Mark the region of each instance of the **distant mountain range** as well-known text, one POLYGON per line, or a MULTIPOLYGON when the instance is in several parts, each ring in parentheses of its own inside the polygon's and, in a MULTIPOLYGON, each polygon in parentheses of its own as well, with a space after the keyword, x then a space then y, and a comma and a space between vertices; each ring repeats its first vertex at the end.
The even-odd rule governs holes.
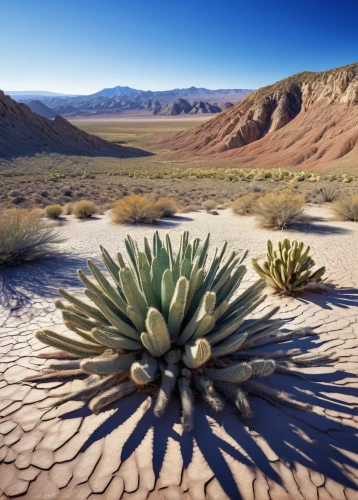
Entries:
POLYGON ((128 87, 116 86, 118 87, 104 89, 94 94, 87 96, 88 97, 107 97, 130 96, 136 96, 140 95, 149 98, 167 98, 171 99, 180 97, 189 98, 198 98, 202 99, 206 97, 222 98, 224 96, 237 96, 236 102, 253 91, 252 89, 220 89, 212 90, 204 88, 193 87, 180 89, 178 88, 170 90, 156 91, 147 90, 147 91, 135 89, 128 87))
MULTIPOLYGON (((31 101, 40 101, 54 112, 68 117, 104 114, 117 114, 126 111, 142 111, 162 115, 169 115, 185 113, 217 113, 222 111, 241 100, 254 91, 250 89, 220 89, 214 90, 192 87, 185 89, 177 89, 161 91, 147 91, 118 86, 113 88, 107 88, 93 94, 84 96, 69 96, 43 92, 42 95, 35 95, 30 91, 19 93, 9 93, 17 102, 24 102, 31 108, 31 101), (181 108, 176 105, 177 98, 187 101, 181 108)), ((38 114, 42 113, 37 103, 38 110, 38 114)))

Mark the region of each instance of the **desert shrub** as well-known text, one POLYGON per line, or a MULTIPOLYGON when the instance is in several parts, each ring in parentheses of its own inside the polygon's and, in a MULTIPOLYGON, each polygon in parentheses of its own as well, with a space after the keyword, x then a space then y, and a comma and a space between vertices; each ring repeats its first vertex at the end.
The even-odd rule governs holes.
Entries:
POLYGON ((87 200, 79 200, 81 201, 74 202, 72 205, 72 214, 77 218, 81 219, 88 218, 98 213, 98 209, 95 204, 91 201, 87 200))
POLYGON ((287 294, 292 295, 303 290, 311 284, 320 282, 325 270, 324 266, 314 272, 311 271, 315 264, 312 258, 308 255, 310 247, 304 248, 304 243, 295 241, 291 243, 287 238, 282 242, 278 242, 278 246, 277 250, 273 250, 273 246, 270 240, 267 241, 267 259, 261 267, 255 258, 251 260, 254 268, 260 277, 264 278, 270 286, 287 294))
POLYGON ((73 194, 73 200, 76 201, 79 199, 83 198, 85 195, 85 193, 81 191, 79 191, 73 194))
POLYGON ((21 192, 18 190, 16 189, 14 189, 12 190, 8 193, 10 197, 15 197, 13 198, 19 197, 21 196, 21 192))
POLYGON ((56 204, 54 205, 50 205, 45 208, 45 213, 48 218, 54 219, 56 218, 62 213, 63 209, 60 205, 56 204))
POLYGON ((253 192, 236 199, 232 205, 232 209, 235 214, 240 215, 247 215, 252 213, 252 211, 253 207, 259 196, 258 194, 253 192))
POLYGON ((307 336, 310 332, 303 330, 282 333, 279 329, 286 321, 273 318, 279 308, 274 308, 258 319, 248 319, 249 314, 266 299, 260 295, 266 283, 261 279, 236 296, 247 269, 242 263, 245 256, 234 252, 224 261, 226 242, 212 260, 208 258, 209 236, 202 242, 197 238, 190 242, 187 231, 181 237, 179 251, 175 254, 168 234, 163 242, 156 232, 151 246, 145 238, 143 251, 139 250, 137 243, 128 236, 125 242, 127 256, 117 254, 116 261, 101 247, 102 259, 113 281, 105 276, 93 262, 87 261, 92 279, 80 270, 78 274, 86 288, 84 301, 62 289, 58 290, 66 302, 55 301, 56 308, 61 309, 65 325, 77 335, 43 330, 36 332, 37 339, 57 349, 57 353, 49 353, 48 357, 53 360, 49 365, 50 373, 39 374, 27 380, 44 380, 58 376, 64 378, 80 375, 89 377, 83 386, 67 393, 51 404, 57 406, 72 400, 87 400, 92 411, 96 414, 103 408, 137 390, 155 395, 154 414, 158 417, 163 416, 174 391, 178 391, 182 405, 182 423, 184 431, 192 431, 193 425, 194 397, 201 397, 213 410, 222 411, 226 400, 232 402, 241 417, 250 417, 251 409, 247 393, 255 394, 275 404, 285 404, 297 409, 310 410, 309 404, 274 387, 274 380, 265 383, 267 378, 275 372, 296 375, 295 366, 315 364, 320 360, 329 360, 331 355, 323 352, 302 355, 299 348, 284 352, 281 343, 295 336, 307 336), (261 348, 265 341, 271 344, 277 343, 277 350, 261 348), (72 356, 70 360, 63 359, 66 352, 72 356))
POLYGON ((319 191, 324 202, 328 202, 329 203, 334 201, 338 198, 339 194, 339 190, 336 186, 328 185, 319 189, 319 191))
POLYGON ((25 201, 25 197, 21 195, 18 196, 10 197, 10 200, 13 205, 18 205, 23 202, 25 201))
POLYGON ((253 207, 253 212, 256 216, 260 227, 275 230, 284 229, 302 220, 304 201, 302 197, 291 192, 293 191, 285 190, 278 193, 268 193, 259 198, 253 207))
MULTIPOLYGON (((261 187, 257 184, 256 183, 252 183, 251 182, 250 187, 251 192, 256 193, 260 192, 262 191, 261 187)), ((260 180, 262 179, 258 179, 256 180, 260 180)))
POLYGON ((0 212, 0 267, 16 265, 20 263, 32 261, 48 257, 54 252, 54 245, 60 241, 57 235, 52 228, 47 228, 38 212, 30 212, 24 209, 13 209, 0 212))
POLYGON ((203 209, 207 211, 205 212, 210 212, 212 210, 216 208, 217 204, 215 200, 207 200, 202 203, 202 205, 203 209))
POLYGON ((69 202, 70 203, 66 203, 63 207, 63 214, 66 215, 72 215, 72 211, 73 203, 69 202))
POLYGON ((198 211, 200 208, 200 206, 199 205, 189 204, 190 205, 185 205, 185 206, 181 208, 181 212, 185 213, 198 211))
POLYGON ((61 188, 61 192, 66 196, 72 196, 72 188, 69 186, 65 186, 61 188))
POLYGON ((358 194, 354 194, 356 195, 351 195, 340 199, 335 202, 332 206, 332 210, 334 215, 338 220, 349 221, 358 221, 358 194))
POLYGON ((164 217, 171 217, 177 213, 178 211, 178 206, 174 199, 166 197, 162 198, 160 198, 156 203, 162 214, 161 216, 164 217))
POLYGON ((113 205, 112 212, 112 219, 115 224, 152 224, 158 221, 162 215, 162 211, 154 199, 134 194, 119 200, 113 205))

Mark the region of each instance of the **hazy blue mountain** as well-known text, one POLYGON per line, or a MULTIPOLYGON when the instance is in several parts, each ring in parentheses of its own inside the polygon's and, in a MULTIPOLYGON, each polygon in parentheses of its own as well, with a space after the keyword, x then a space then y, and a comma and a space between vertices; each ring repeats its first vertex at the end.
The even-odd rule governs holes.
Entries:
POLYGON ((129 96, 137 95, 139 93, 143 91, 135 89, 134 89, 127 86, 117 86, 113 88, 106 88, 99 91, 87 97, 113 97, 126 95, 129 96))
POLYGON ((57 95, 51 93, 41 96, 18 95, 13 98, 19 102, 31 99, 39 100, 58 114, 70 116, 101 114, 116 114, 131 111, 147 111, 156 114, 171 114, 180 111, 176 100, 183 99, 189 102, 194 109, 189 111, 193 113, 200 112, 216 113, 227 109, 228 105, 237 103, 254 91, 250 89, 211 89, 192 87, 188 88, 156 91, 134 89, 127 86, 118 86, 111 88, 105 88, 96 93, 89 95, 79 95, 75 96, 57 95), (203 104, 193 104, 194 102, 203 104))
POLYGON ((43 117, 51 119, 55 118, 59 113, 56 112, 47 106, 39 100, 27 100, 23 102, 32 110, 30 111, 32 111, 43 117))
POLYGON ((26 99, 38 99, 42 97, 53 97, 62 98, 73 97, 78 94, 65 94, 47 91, 34 90, 14 91, 8 91, 4 91, 5 94, 9 96, 18 101, 26 99))

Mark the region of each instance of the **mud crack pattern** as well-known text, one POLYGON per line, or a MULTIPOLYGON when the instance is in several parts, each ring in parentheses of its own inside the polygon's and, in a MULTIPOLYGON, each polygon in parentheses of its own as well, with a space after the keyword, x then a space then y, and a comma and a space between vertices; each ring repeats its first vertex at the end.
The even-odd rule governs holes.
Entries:
MULTIPOLYGON (((340 359, 334 366, 302 370, 310 376, 310 381, 274 374, 272 383, 315 405, 311 415, 272 406, 257 398, 252 398, 253 418, 241 423, 230 409, 222 414, 213 414, 199 401, 196 406, 195 429, 192 434, 181 434, 179 403, 174 400, 164 418, 160 420, 153 417, 151 399, 144 394, 135 394, 96 416, 91 414, 81 402, 68 402, 60 408, 48 409, 49 397, 81 385, 81 381, 62 382, 20 383, 24 377, 38 373, 47 361, 36 356, 47 349, 34 338, 33 331, 50 326, 59 331, 64 330, 60 316, 53 306, 57 285, 79 292, 75 269, 84 266, 86 257, 97 258, 99 241, 111 252, 122 250, 125 232, 140 240, 145 236, 151 236, 155 228, 109 228, 106 216, 82 225, 72 221, 59 229, 67 239, 64 249, 71 250, 71 258, 64 257, 58 262, 32 264, 1 272, 0 288, 0 500, 17 497, 36 500, 69 499, 189 499, 326 500, 358 500, 358 267, 357 263, 358 227, 353 223, 319 222, 299 233, 273 233, 253 229, 253 218, 238 218, 225 211, 218 218, 201 213, 189 214, 190 221, 169 221, 160 233, 169 231, 174 240, 184 230, 188 229, 192 236, 203 236, 209 230, 212 234, 212 247, 227 239, 230 249, 250 249, 250 257, 263 256, 266 239, 297 238, 312 246, 312 253, 318 265, 326 265, 328 278, 338 286, 322 295, 308 294, 296 299, 270 296, 257 314, 281 302, 280 316, 289 320, 289 327, 316 327, 317 336, 289 342, 287 348, 299 345, 304 350, 313 347, 325 351, 336 351, 340 359)), ((311 209, 313 215, 328 216, 324 208, 311 209)), ((256 279, 248 263, 247 283, 256 279)))

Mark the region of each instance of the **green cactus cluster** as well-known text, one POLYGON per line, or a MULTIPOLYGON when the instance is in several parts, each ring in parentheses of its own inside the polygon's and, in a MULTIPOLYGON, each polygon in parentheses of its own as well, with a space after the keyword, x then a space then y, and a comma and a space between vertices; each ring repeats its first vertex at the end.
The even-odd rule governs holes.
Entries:
POLYGON ((309 409, 309 405, 295 401, 293 397, 255 380, 270 376, 273 372, 294 373, 291 368, 299 364, 312 364, 329 357, 319 354, 305 357, 297 350, 287 353, 280 350, 272 355, 260 349, 267 343, 280 343, 295 335, 307 336, 310 332, 304 331, 285 333, 280 330, 284 321, 272 318, 278 311, 277 306, 258 319, 247 318, 265 299, 261 292, 265 286, 265 280, 259 280, 243 291, 239 289, 246 271, 243 261, 246 256, 233 251, 224 259, 227 247, 226 243, 209 258, 209 234, 203 242, 197 238, 190 242, 188 231, 182 234, 178 254, 173 253, 171 241, 168 234, 163 241, 156 231, 152 244, 145 238, 142 251, 130 236, 125 239, 126 259, 119 252, 115 259, 101 246, 102 259, 109 275, 105 275, 91 260, 87 262, 91 277, 79 269, 78 276, 85 286, 83 299, 58 289, 65 302, 56 299, 55 304, 62 313, 64 323, 70 332, 64 334, 46 330, 36 331, 36 338, 57 350, 42 355, 51 360, 46 370, 34 379, 63 378, 86 375, 81 389, 64 395, 53 403, 57 406, 71 400, 88 400, 90 409, 95 412, 137 390, 157 395, 153 412, 158 417, 163 415, 174 391, 180 396, 182 407, 182 422, 184 430, 189 431, 193 428, 194 399, 199 396, 216 411, 223 410, 226 401, 230 401, 242 417, 250 417, 251 411, 247 393, 259 394, 271 402, 288 404, 298 408, 309 409))
POLYGON ((252 259, 252 265, 260 277, 265 279, 270 286, 287 294, 292 295, 301 291, 307 287, 310 283, 320 282, 322 277, 325 272, 325 267, 320 268, 314 272, 311 271, 315 264, 312 258, 308 255, 310 250, 310 246, 304 247, 304 242, 290 241, 286 238, 282 242, 278 242, 278 247, 275 251, 270 240, 267 241, 267 260, 260 267, 256 259, 252 259))

